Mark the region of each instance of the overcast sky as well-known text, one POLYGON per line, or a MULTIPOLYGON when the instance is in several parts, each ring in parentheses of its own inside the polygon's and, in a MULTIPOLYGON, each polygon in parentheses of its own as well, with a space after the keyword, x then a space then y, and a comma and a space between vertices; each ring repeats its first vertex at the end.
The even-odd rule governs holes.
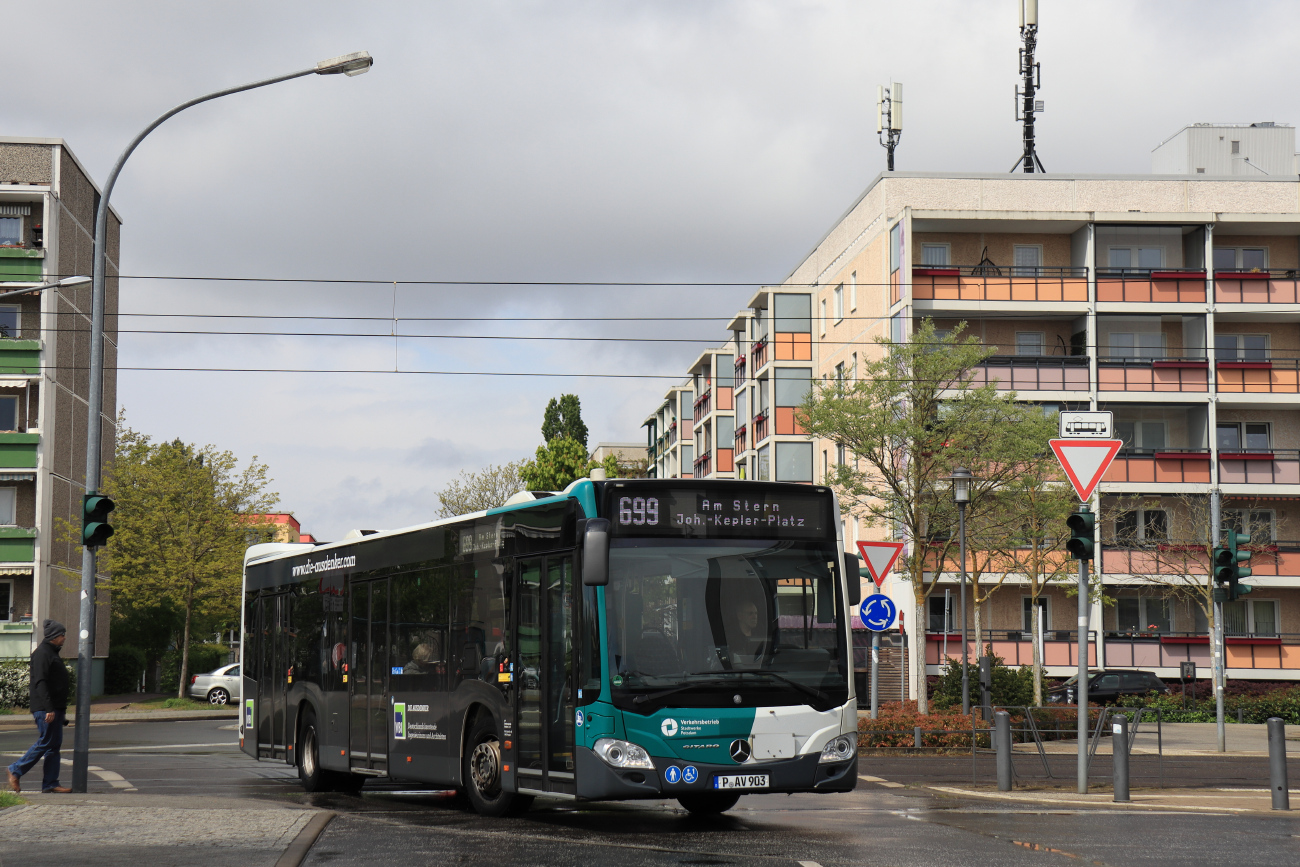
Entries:
MULTIPOLYGON (((213 444, 268 463, 283 505, 319 538, 336 539, 352 527, 387 528, 430 520, 439 488, 460 470, 532 455, 546 400, 565 391, 579 394, 593 441, 641 441, 643 421, 671 381, 723 330, 759 283, 780 281, 885 165, 874 131, 875 87, 892 77, 905 82, 905 129, 897 159, 898 170, 1004 172, 1018 159, 1020 131, 1012 116, 1018 44, 1015 0, 788 2, 523 2, 63 2, 47 0, 6 9, 6 94, 0 134, 63 137, 99 182, 132 135, 169 107, 203 93, 313 65, 317 60, 365 48, 377 59, 369 75, 304 78, 202 105, 167 122, 138 149, 118 183, 112 202, 123 218, 122 271, 140 277, 556 282, 641 281, 751 285, 667 288, 274 283, 137 279, 123 283, 123 313, 186 313, 208 318, 124 318, 127 330, 367 333, 377 338, 122 333, 123 367, 374 370, 358 374, 122 371, 119 394, 129 425, 157 437, 213 444), (391 338, 396 310, 398 334, 669 338, 684 342, 391 338), (632 374, 642 379, 393 374, 399 370, 632 374), (695 322, 540 322, 539 317, 705 317, 695 322), (354 319, 221 319, 212 315, 366 317, 354 319)), ((1221 2, 1041 2, 1040 56, 1047 109, 1038 126, 1040 155, 1050 172, 1148 172, 1152 148, 1188 122, 1295 121, 1300 8, 1291 2, 1221 2)))

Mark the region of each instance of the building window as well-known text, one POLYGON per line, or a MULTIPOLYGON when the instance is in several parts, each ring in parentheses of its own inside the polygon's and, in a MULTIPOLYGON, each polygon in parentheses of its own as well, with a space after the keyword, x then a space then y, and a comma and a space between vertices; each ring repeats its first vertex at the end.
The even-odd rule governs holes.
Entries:
MULTIPOLYGON (((1040 614, 1040 627, 1045 632, 1051 627, 1050 611, 1050 601, 1048 597, 1040 596, 1037 601, 1040 614)), ((1022 596, 1022 630, 1032 633, 1032 607, 1033 599, 1029 596, 1022 596)))
POLYGON ((1125 451, 1157 451, 1167 448, 1166 423, 1162 421, 1120 421, 1115 423, 1115 435, 1125 443, 1122 447, 1125 451))
POLYGON ((836 445, 836 461, 837 465, 844 465, 847 463, 846 456, 846 446, 842 443, 836 445))
POLYGON ((22 218, 17 216, 0 216, 0 246, 22 246, 23 242, 22 231, 22 218))
POLYGON ((763 446, 758 451, 758 481, 771 481, 770 464, 770 446, 763 446))
POLYGON ((0 488, 0 526, 16 526, 16 499, 17 489, 12 487, 0 488))
POLYGON ((922 243, 922 265, 930 267, 949 267, 950 261, 950 244, 936 244, 922 243))
POLYGON ((1276 542, 1276 526, 1275 513, 1271 510, 1225 509, 1222 515, 1222 525, 1224 532, 1234 532, 1248 535, 1257 542, 1276 542))
POLYGON ((1246 248, 1216 247, 1213 251, 1213 263, 1215 271, 1237 271, 1268 270, 1268 248, 1246 248))
POLYGON ((857 305, 857 272, 855 271, 850 274, 850 280, 849 305, 850 311, 856 311, 857 305))
POLYGON ((1120 546, 1129 546, 1141 543, 1167 542, 1169 540, 1168 515, 1164 509, 1150 508, 1122 511, 1116 517, 1115 543, 1120 546))
POLYGON ((1216 424, 1217 445, 1219 450, 1232 452, 1249 451, 1267 452, 1271 450, 1271 427, 1269 423, 1241 423, 1230 422, 1216 424))
POLYGON ((1109 269, 1130 269, 1147 270, 1158 269, 1163 266, 1164 252, 1163 247, 1109 247, 1109 269))
POLYGON ((833 304, 835 320, 838 322, 844 318, 844 287, 842 283, 835 287, 833 291, 833 304))
POLYGON ((13 620, 15 615, 14 594, 14 582, 10 579, 0 579, 0 622, 8 622, 13 620))
POLYGON ((927 631, 931 633, 948 633, 952 631, 953 611, 950 595, 940 596, 936 593, 929 597, 927 609, 929 617, 928 618, 927 631))
POLYGON ((828 450, 823 450, 822 455, 822 479, 824 484, 828 483, 830 470, 829 465, 829 455, 828 450))
POLYGON ((1269 359, 1270 340, 1268 334, 1215 334, 1215 356, 1217 361, 1265 361, 1269 359))
POLYGON ((16 338, 20 336, 20 314, 18 305, 0 305, 0 338, 16 338))
POLYGON ((1234 635, 1276 636, 1278 632, 1278 600, 1237 600, 1223 604, 1224 622, 1225 634, 1234 635))
POLYGON ((1146 360, 1163 360, 1165 356, 1165 335, 1161 332, 1112 332, 1109 337, 1109 355, 1110 359, 1135 361, 1146 360))
POLYGON ((812 482, 813 458, 813 445, 809 442, 779 442, 775 444, 776 456, 776 481, 803 482, 812 482))
POLYGON ((0 396, 0 431, 18 431, 18 398, 13 396, 0 396))
POLYGON ((1015 245, 1013 249, 1014 265, 1012 271, 1012 276, 1037 276, 1042 265, 1042 247, 1038 245, 1015 245))
POLYGON ((812 370, 807 368, 777 367, 774 371, 774 404, 778 407, 797 407, 802 405, 811 388, 812 382, 812 370))
POLYGON ((900 221, 890 228, 890 273, 898 271, 903 260, 903 225, 900 221))
POLYGON ((1230 153, 1233 155, 1239 155, 1241 151, 1240 146, 1240 140, 1234 140, 1230 142, 1230 153))
POLYGON ((827 305, 825 300, 821 300, 819 310, 819 327, 820 333, 824 336, 826 332, 826 327, 827 305))
POLYGON ((1016 356, 1040 356, 1045 355, 1045 332, 1021 332, 1017 331, 1016 336, 1016 356))
POLYGON ((1167 599, 1158 597, 1134 596, 1121 596, 1116 599, 1117 623, 1118 631, 1131 634, 1136 633, 1170 632, 1172 628, 1171 623, 1171 608, 1167 599))
POLYGON ((857 378, 858 358, 856 351, 851 355, 850 376, 851 381, 856 382, 857 378))

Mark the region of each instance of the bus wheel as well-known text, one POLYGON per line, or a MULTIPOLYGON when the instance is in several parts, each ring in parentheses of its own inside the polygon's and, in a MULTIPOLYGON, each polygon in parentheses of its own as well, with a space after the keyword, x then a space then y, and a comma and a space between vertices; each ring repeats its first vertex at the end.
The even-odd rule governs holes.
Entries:
POLYGON ((462 771, 466 794, 475 812, 484 816, 497 817, 524 812, 532 801, 532 797, 503 792, 501 781, 501 753, 495 725, 491 717, 481 715, 476 720, 467 739, 462 771))
POLYGON ((314 711, 309 708, 304 711, 298 741, 297 758, 299 778, 304 790, 309 793, 329 790, 332 774, 320 766, 317 724, 314 711))
POLYGON ((726 794, 704 793, 683 794, 677 799, 683 808, 696 815, 717 815, 733 808, 740 798, 739 793, 726 794))

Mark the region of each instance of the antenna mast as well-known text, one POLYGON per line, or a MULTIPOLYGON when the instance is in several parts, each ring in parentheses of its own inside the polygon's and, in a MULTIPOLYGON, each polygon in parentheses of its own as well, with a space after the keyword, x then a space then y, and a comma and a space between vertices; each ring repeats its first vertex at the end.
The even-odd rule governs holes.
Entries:
POLYGON ((901 82, 893 82, 888 86, 877 86, 877 131, 880 144, 887 149, 887 171, 894 171, 894 152, 901 137, 902 127, 902 90, 903 86, 901 82))
POLYGON ((1035 148, 1035 114, 1044 110, 1043 101, 1035 99, 1036 91, 1041 88, 1041 65, 1034 60, 1038 31, 1038 0, 1017 0, 1019 8, 1020 32, 1023 45, 1019 51, 1019 72, 1023 78, 1023 85, 1016 88, 1016 120, 1023 122, 1023 153, 1011 170, 1013 172, 1023 166, 1024 173, 1045 172, 1035 148))

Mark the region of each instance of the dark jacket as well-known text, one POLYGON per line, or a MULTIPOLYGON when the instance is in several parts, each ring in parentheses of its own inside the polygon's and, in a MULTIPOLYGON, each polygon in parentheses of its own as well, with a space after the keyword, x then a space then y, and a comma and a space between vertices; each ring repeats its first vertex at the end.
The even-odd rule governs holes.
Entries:
POLYGON ((60 656, 60 649, 47 642, 42 642, 32 654, 30 660, 30 708, 31 712, 66 712, 69 692, 69 677, 63 661, 60 656))

